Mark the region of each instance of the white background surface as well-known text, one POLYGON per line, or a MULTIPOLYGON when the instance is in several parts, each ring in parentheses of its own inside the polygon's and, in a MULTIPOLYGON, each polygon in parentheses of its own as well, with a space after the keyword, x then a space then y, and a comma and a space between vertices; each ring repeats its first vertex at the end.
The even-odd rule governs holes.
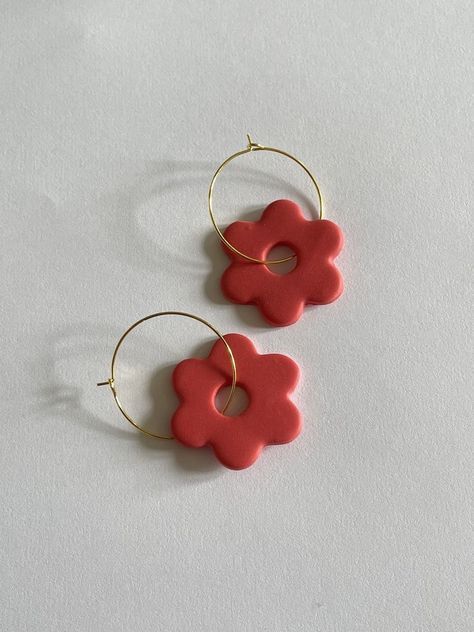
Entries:
MULTIPOLYGON (((473 625, 469 604, 469 488, 472 434, 468 374, 472 297, 471 146, 470 122, 472 2, 345 2, 214 2, 5 0, 0 3, 2 47, 0 161, 2 236, 1 550, 0 629, 7 631, 170 631, 467 632, 473 625), (108 391, 95 389, 95 381, 107 378, 111 351, 121 332, 138 317, 170 307, 195 311, 225 331, 249 334, 262 352, 287 352, 301 365, 303 377, 295 398, 304 415, 304 433, 291 445, 269 448, 253 468, 235 473, 218 465, 211 453, 142 440, 121 418, 108 391), (327 216, 343 227, 347 244, 338 261, 346 282, 345 295, 331 306, 308 309, 298 324, 281 330, 266 327, 254 308, 228 305, 217 285, 225 260, 206 214, 206 190, 214 169, 229 154, 244 147, 247 130, 259 141, 293 152, 314 170, 325 196, 327 216)), ((165 429, 174 404, 167 380, 172 362, 208 349, 212 337, 195 323, 160 320, 131 339, 123 353, 124 398, 165 429)), ((218 213, 222 226, 282 196, 293 197, 308 212, 309 183, 291 164, 261 154, 243 159, 218 185, 218 213)))

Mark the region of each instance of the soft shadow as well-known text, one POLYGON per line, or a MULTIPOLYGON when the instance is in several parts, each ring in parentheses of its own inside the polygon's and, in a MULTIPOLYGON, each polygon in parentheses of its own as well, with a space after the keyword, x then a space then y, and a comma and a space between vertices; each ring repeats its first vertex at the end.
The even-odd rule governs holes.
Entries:
MULTIPOLYGON (((104 396, 110 401, 110 419, 114 414, 115 423, 92 412, 84 403, 86 397, 93 402, 95 382, 85 385, 66 381, 58 375, 57 368, 58 363, 70 361, 76 364, 82 360, 97 356, 98 349, 103 350, 104 356, 104 369, 108 368, 111 334, 110 330, 85 324, 77 324, 74 328, 66 329, 59 333, 48 337, 44 353, 31 364, 31 376, 39 386, 34 392, 35 398, 34 411, 46 413, 57 418, 59 423, 70 422, 91 432, 98 433, 109 439, 135 441, 146 454, 150 455, 158 453, 169 455, 171 459, 166 459, 167 465, 174 462, 178 470, 204 473, 223 472, 223 469, 209 448, 196 449, 188 448, 180 444, 175 440, 162 440, 147 436, 129 426, 116 407, 110 390, 104 385, 104 396)), ((155 433, 166 435, 170 435, 170 420, 179 402, 172 385, 172 373, 176 364, 163 364, 157 368, 150 381, 149 390, 152 400, 152 407, 148 416, 139 422, 145 429, 155 433)), ((215 341, 211 339, 191 349, 188 357, 206 357, 215 341)), ((107 372, 98 374, 99 378, 107 377, 107 372)), ((114 332, 118 340, 121 332, 114 332)))
MULTIPOLYGON (((85 324, 78 324, 73 327, 65 329, 61 332, 47 337, 43 355, 32 362, 31 370, 36 383, 40 385, 33 393, 37 397, 34 406, 35 411, 45 412, 58 417, 62 420, 67 419, 87 430, 97 432, 110 437, 130 440, 131 434, 129 430, 110 423, 96 415, 84 405, 84 387, 76 383, 67 383, 58 376, 56 367, 59 362, 71 360, 78 364, 85 357, 90 357, 96 354, 98 348, 109 349, 110 330, 85 324)), ((91 389, 96 384, 91 383, 91 389)))
MULTIPOLYGON (((204 226, 206 221, 205 190, 215 165, 209 162, 164 160, 147 162, 131 184, 119 191, 114 191, 102 198, 100 205, 108 211, 99 214, 106 223, 104 232, 108 237, 107 247, 115 254, 116 259, 122 263, 129 253, 133 254, 126 263, 135 268, 139 263, 141 270, 155 272, 159 267, 174 270, 178 267, 194 271, 202 267, 204 272, 205 262, 199 263, 196 250, 186 252, 173 245, 168 249, 161 239, 160 235, 145 231, 140 225, 139 212, 146 205, 151 205, 166 222, 175 222, 173 208, 164 207, 163 196, 168 192, 190 188, 202 190, 202 196, 194 195, 195 205, 187 211, 193 215, 202 214, 204 226), (111 207, 115 209, 112 222, 109 211, 111 207), (135 255, 136 251, 141 253, 139 259, 135 255)), ((182 230, 187 230, 183 225, 182 230)))
MULTIPOLYGON (((164 221, 173 221, 173 208, 162 208, 162 197, 171 191, 181 191, 186 188, 192 188, 195 201, 188 210, 189 215, 202 216, 202 226, 210 226, 207 210, 207 189, 212 175, 216 167, 215 162, 159 160, 147 162, 129 185, 120 191, 114 191, 101 199, 101 206, 108 210, 103 213, 99 212, 99 221, 107 222, 103 232, 108 238, 107 246, 122 264, 128 253, 133 254, 128 261, 129 265, 154 272, 158 268, 168 268, 175 271, 178 266, 194 273, 201 271, 204 275, 207 267, 206 261, 199 261, 199 243, 193 251, 182 252, 174 243, 168 248, 160 239, 160 235, 145 231, 140 225, 139 212, 145 205, 156 208, 156 212, 162 216, 164 221), (108 211, 112 206, 115 210, 112 222, 108 211), (135 256, 135 252, 140 252, 140 259, 135 256)), ((253 185, 267 185, 283 186, 289 196, 304 207, 309 213, 316 214, 315 202, 285 179, 261 170, 242 165, 234 169, 233 173, 226 176, 227 182, 238 188, 253 185)), ((261 214, 253 208, 244 210, 236 208, 232 215, 233 221, 240 220, 255 221, 261 214)), ((204 248, 212 263, 218 265, 221 252, 218 247, 219 240, 215 232, 216 248, 205 243, 204 248)), ((265 206, 272 200, 267 200, 261 207, 265 206)), ((207 279, 206 288, 212 283, 207 279)), ((209 295, 216 295, 209 291, 209 295)))

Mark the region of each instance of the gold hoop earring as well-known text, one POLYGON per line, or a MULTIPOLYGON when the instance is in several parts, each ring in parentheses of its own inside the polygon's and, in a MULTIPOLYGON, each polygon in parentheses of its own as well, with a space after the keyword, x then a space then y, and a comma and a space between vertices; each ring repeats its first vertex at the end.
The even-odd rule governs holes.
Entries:
POLYGON ((155 438, 166 440, 173 440, 174 436, 169 436, 153 433, 145 429, 127 412, 118 396, 117 389, 115 383, 115 369, 119 350, 126 337, 139 325, 149 320, 162 316, 182 316, 200 322, 213 332, 224 345, 228 355, 232 372, 232 381, 230 391, 222 412, 224 414, 231 402, 236 389, 237 377, 237 372, 235 359, 232 350, 230 346, 222 334, 208 321, 196 315, 190 313, 178 311, 163 311, 152 314, 140 319, 130 326, 122 335, 116 345, 112 357, 110 371, 110 378, 106 381, 98 382, 96 386, 109 386, 111 390, 116 404, 121 413, 130 424, 145 435, 155 438))
POLYGON ((235 153, 225 159, 217 169, 212 178, 208 192, 208 210, 212 224, 221 241, 235 254, 250 262, 268 265, 278 264, 286 262, 294 258, 294 254, 287 257, 273 260, 256 258, 248 255, 237 248, 227 239, 219 227, 214 213, 213 204, 213 194, 216 181, 218 177, 226 166, 232 161, 237 158, 252 152, 263 151, 273 152, 288 158, 301 167, 309 177, 315 189, 319 207, 319 219, 323 219, 323 201, 321 192, 318 184, 315 178, 307 166, 301 161, 290 153, 277 148, 261 145, 253 142, 247 133, 248 144, 246 148, 235 153))
POLYGON ((343 278, 333 261, 342 249, 344 239, 342 231, 335 223, 323 218, 323 202, 321 192, 316 180, 306 165, 294 156, 283 150, 254 143, 248 135, 248 144, 245 149, 233 154, 220 165, 212 178, 208 193, 208 210, 214 228, 222 242, 231 265, 222 274, 221 285, 223 293, 233 302, 240 304, 255 304, 269 323, 276 326, 290 325, 299 319, 307 304, 320 305, 335 301, 343 292, 343 278), (216 180, 226 165, 238 157, 254 151, 270 151, 288 158, 301 167, 309 177, 315 189, 319 205, 319 218, 313 220, 307 219, 298 204, 288 199, 276 200, 267 206, 257 221, 235 221, 222 232, 217 224, 213 208, 213 193, 216 180), (284 246, 292 250, 292 254, 279 259, 269 259, 268 254, 277 246, 284 246), (281 264, 293 259, 295 264, 292 270, 280 275, 270 267, 275 264, 281 264))

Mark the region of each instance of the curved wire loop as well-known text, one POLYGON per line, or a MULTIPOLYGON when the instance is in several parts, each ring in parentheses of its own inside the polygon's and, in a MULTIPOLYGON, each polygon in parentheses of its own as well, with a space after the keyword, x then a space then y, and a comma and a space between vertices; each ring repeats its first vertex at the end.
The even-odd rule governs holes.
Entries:
POLYGON ((256 263, 269 265, 283 263, 292 259, 297 255, 293 254, 284 258, 269 260, 264 260, 249 256, 236 248, 226 238, 219 227, 216 220, 213 207, 213 194, 216 181, 218 177, 223 170, 230 162, 239 157, 248 153, 258 151, 267 151, 279 154, 290 159, 302 168, 309 177, 316 191, 319 207, 319 219, 323 219, 323 199, 318 185, 315 178, 306 165, 294 156, 287 152, 273 147, 263 146, 253 142, 247 133, 248 144, 246 148, 235 153, 223 161, 214 174, 209 187, 208 194, 208 211, 214 228, 222 242, 234 253, 248 261, 256 263))
POLYGON ((200 317, 190 313, 178 311, 165 311, 152 314, 140 319, 130 326, 121 336, 114 350, 111 362, 110 377, 107 381, 97 383, 97 386, 109 386, 111 390, 116 404, 122 414, 132 426, 144 434, 150 437, 167 440, 171 440, 175 437, 150 432, 142 427, 127 411, 118 396, 117 389, 115 383, 115 369, 117 357, 120 348, 126 337, 138 326, 146 321, 157 317, 170 315, 181 316, 200 322, 210 329, 224 344, 228 353, 232 372, 232 380, 230 392, 222 411, 222 415, 225 413, 234 395, 236 388, 237 376, 237 372, 235 360, 232 350, 225 338, 211 323, 200 317))

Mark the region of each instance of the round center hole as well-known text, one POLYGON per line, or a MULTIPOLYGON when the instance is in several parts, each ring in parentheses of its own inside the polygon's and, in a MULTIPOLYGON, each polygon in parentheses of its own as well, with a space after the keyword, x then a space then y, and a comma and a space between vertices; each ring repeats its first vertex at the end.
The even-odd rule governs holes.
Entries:
MULTIPOLYGON (((243 413, 247 408, 249 404, 249 398, 247 392, 239 386, 237 386, 231 401, 227 409, 224 414, 227 416, 234 417, 243 413)), ((215 405, 218 411, 222 412, 230 394, 231 386, 224 386, 217 392, 215 399, 215 405)))
POLYGON ((294 270, 297 264, 297 258, 294 251, 286 245, 277 245, 268 252, 265 258, 268 260, 282 259, 288 257, 293 256, 293 258, 283 263, 273 264, 267 265, 267 268, 272 272, 279 275, 284 275, 294 270))

